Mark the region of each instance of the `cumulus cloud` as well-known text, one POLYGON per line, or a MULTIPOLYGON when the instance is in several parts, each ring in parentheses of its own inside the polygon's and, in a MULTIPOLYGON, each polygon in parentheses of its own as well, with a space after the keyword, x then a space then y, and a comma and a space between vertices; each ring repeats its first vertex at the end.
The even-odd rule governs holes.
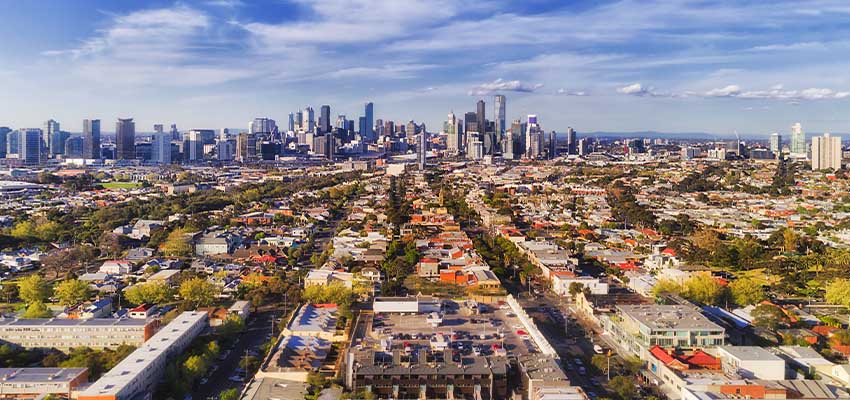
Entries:
POLYGON ((468 94, 472 96, 479 96, 488 95, 500 92, 523 92, 528 93, 533 92, 543 87, 543 84, 537 83, 538 84, 529 85, 517 80, 506 81, 500 78, 492 82, 481 84, 471 89, 468 94))
POLYGON ((632 84, 618 88, 617 91, 618 93, 632 96, 643 97, 686 97, 687 93, 679 95, 661 92, 656 91, 655 88, 650 86, 646 87, 639 83, 634 83, 632 84))

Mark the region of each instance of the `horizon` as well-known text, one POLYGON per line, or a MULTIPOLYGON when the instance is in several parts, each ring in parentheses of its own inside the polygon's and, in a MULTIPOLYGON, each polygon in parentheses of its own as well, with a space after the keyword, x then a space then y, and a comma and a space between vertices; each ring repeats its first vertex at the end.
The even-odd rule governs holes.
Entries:
POLYGON ((52 117, 70 131, 80 131, 83 118, 99 118, 108 124, 119 115, 133 117, 142 133, 156 122, 181 128, 245 126, 254 116, 284 121, 290 111, 330 104, 332 117, 340 113, 356 121, 366 101, 375 102, 375 119, 424 122, 429 127, 440 126, 450 110, 458 114, 473 110, 478 99, 487 101, 487 115, 493 115, 493 94, 507 95, 507 120, 537 113, 545 130, 564 131, 568 125, 581 132, 704 132, 715 135, 788 133, 792 123, 800 121, 807 132, 850 131, 850 83, 843 72, 850 66, 849 42, 840 38, 850 31, 849 9, 844 2, 831 0, 800 2, 785 0, 768 5, 755 2, 709 4, 690 0, 645 3, 627 0, 562 4, 558 1, 538 0, 519 5, 495 1, 468 2, 462 0, 373 2, 369 0, 313 2, 304 0, 247 2, 242 0, 115 2, 89 0, 46 4, 16 4, 0 16, 0 22, 8 29, 0 55, 6 62, 0 69, 0 83, 9 93, 28 94, 0 98, 0 124, 17 128, 40 125, 52 117), (42 20, 41 30, 23 29, 33 20, 42 20), (57 23, 71 19, 92 22, 81 24, 57 23))

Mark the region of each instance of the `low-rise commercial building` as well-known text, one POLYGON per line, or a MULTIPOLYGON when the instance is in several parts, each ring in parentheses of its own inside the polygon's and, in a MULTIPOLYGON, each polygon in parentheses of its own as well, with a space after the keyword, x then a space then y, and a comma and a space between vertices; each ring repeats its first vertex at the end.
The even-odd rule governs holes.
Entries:
POLYGON ((0 368, 0 399, 36 399, 46 395, 66 396, 70 398, 73 391, 88 381, 88 368, 0 368))

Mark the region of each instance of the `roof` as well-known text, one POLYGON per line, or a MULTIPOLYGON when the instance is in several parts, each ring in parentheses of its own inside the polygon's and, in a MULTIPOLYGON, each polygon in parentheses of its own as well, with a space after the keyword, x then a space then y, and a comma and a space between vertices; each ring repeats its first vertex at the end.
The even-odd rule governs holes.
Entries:
POLYGON ((648 327, 653 330, 706 330, 725 331, 722 327, 712 322, 694 308, 680 305, 635 304, 637 305, 618 305, 617 307, 622 313, 648 327))
POLYGON ((87 368, 0 368, 0 377, 3 385, 13 384, 42 383, 67 383, 87 372, 87 368))
POLYGON ((767 361, 774 360, 783 361, 779 357, 764 348, 756 346, 718 346, 719 351, 727 353, 738 360, 747 361, 767 361))

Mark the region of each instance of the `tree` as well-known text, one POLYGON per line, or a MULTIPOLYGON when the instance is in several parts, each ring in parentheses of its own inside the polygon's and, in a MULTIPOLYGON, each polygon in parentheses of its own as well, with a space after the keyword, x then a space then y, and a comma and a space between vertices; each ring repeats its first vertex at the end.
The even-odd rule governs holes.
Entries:
POLYGON ((583 290, 584 286, 585 285, 579 282, 571 282, 568 289, 569 294, 574 298, 578 294, 583 290))
POLYGON ((99 247, 102 253, 103 254, 109 257, 115 258, 122 252, 124 247, 123 244, 122 235, 115 233, 111 232, 107 232, 100 236, 99 243, 99 247))
POLYGON ((791 228, 786 228, 783 234, 783 245, 785 252, 796 252, 798 240, 797 236, 791 228))
POLYGON ((160 281, 152 281, 154 282, 139 283, 124 290, 125 299, 134 304, 140 305, 145 303, 150 304, 159 304, 168 302, 173 300, 174 293, 167 283, 160 281))
POLYGON ((180 228, 172 231, 168 236, 161 246, 161 249, 164 254, 168 256, 179 257, 187 257, 192 255, 193 251, 192 244, 190 238, 185 230, 185 229, 180 228))
POLYGON ((19 281, 19 295, 23 301, 27 303, 44 302, 50 297, 50 288, 46 281, 38 274, 33 274, 19 281))
POLYGON ((827 285, 824 297, 825 301, 832 304, 844 305, 845 306, 850 307, 850 279, 837 279, 827 285))
POLYGON ((675 281, 670 279, 664 279, 662 278, 657 281, 655 286, 652 289, 652 294, 657 297, 659 295, 664 293, 681 294, 684 290, 682 285, 675 281))
POLYGON ((744 306, 755 304, 766 299, 766 294, 764 288, 760 283, 750 278, 739 278, 729 284, 729 291, 734 302, 739 305, 744 306))
POLYGON ((591 359, 591 364, 598 370, 604 374, 608 372, 609 361, 607 356, 602 354, 594 354, 591 359))
POLYGON ((684 294, 689 299, 704 304, 711 305, 715 305, 719 304, 725 292, 725 288, 715 279, 710 274, 700 274, 688 279, 684 284, 684 294))
POLYGON ((219 293, 218 287, 208 280, 201 278, 192 278, 181 283, 178 293, 184 301, 196 308, 202 306, 208 306, 212 304, 219 293))
POLYGON ((35 301, 30 303, 26 310, 22 315, 22 318, 28 319, 41 318, 50 318, 54 315, 52 313, 43 302, 39 301, 35 301))
POLYGON ((634 380, 632 377, 622 376, 615 376, 608 383, 608 387, 616 396, 619 400, 626 400, 637 399, 639 394, 634 380))
POLYGON ((88 284, 76 279, 64 281, 58 284, 55 289, 55 295, 59 300, 61 305, 70 306, 86 301, 90 296, 90 289, 88 284))
POLYGON ((208 367, 207 361, 203 356, 199 355, 190 355, 186 360, 183 365, 191 380, 195 380, 203 376, 206 372, 208 367))
POLYGON ((239 397, 239 391, 235 388, 230 388, 232 389, 227 389, 221 392, 220 392, 219 396, 220 400, 237 400, 239 397))
POLYGON ((760 304, 751 311, 751 315, 753 318, 753 324, 756 326, 773 330, 787 323, 788 319, 784 312, 779 307, 769 304, 760 304))
POLYGON ((0 294, 7 303, 11 303, 14 299, 18 297, 19 293, 19 289, 17 285, 11 282, 5 282, 0 289, 0 294))
POLYGON ((830 342, 833 344, 841 345, 845 346, 850 345, 850 330, 843 329, 834 332, 830 338, 830 342))

